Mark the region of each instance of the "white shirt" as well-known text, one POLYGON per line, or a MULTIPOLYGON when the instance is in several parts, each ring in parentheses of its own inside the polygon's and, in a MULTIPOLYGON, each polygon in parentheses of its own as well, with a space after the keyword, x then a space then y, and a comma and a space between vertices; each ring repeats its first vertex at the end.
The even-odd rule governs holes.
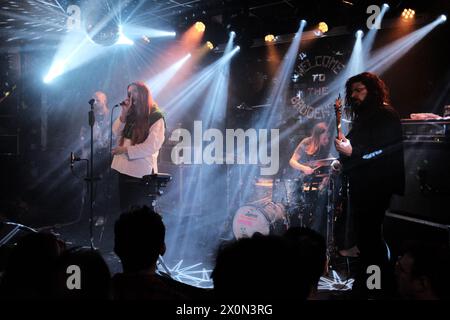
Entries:
MULTIPOLYGON (((145 141, 139 144, 131 145, 131 139, 124 138, 123 146, 127 147, 128 152, 122 154, 114 155, 111 168, 121 173, 134 177, 141 178, 145 175, 151 174, 153 169, 154 173, 158 173, 157 162, 159 151, 165 139, 164 133, 165 135, 164 119, 159 119, 150 127, 148 136, 145 141)), ((115 120, 112 130, 115 136, 120 141, 125 124, 121 122, 120 117, 115 120)))

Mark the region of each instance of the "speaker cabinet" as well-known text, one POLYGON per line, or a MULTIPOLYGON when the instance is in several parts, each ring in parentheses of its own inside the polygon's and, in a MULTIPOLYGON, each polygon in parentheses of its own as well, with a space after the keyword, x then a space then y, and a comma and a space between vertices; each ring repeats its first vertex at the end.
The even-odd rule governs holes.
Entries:
POLYGON ((413 141, 404 141, 405 181, 405 194, 402 196, 394 196, 392 200, 390 208, 391 212, 397 213, 445 224, 450 224, 450 143, 446 142, 426 141, 427 142, 413 141))

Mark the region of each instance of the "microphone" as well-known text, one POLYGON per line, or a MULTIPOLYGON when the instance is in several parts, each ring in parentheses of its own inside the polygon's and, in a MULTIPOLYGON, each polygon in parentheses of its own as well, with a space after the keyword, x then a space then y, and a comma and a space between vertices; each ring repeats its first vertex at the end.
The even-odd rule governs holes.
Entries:
POLYGON ((92 99, 90 99, 88 103, 92 106, 94 104, 95 100, 93 97, 92 99))
POLYGON ((252 110, 253 108, 248 106, 245 102, 242 102, 241 104, 235 107, 235 108, 243 110, 252 110))
POLYGON ((114 109, 116 107, 123 106, 127 104, 126 100, 124 100, 118 104, 114 105, 114 109))

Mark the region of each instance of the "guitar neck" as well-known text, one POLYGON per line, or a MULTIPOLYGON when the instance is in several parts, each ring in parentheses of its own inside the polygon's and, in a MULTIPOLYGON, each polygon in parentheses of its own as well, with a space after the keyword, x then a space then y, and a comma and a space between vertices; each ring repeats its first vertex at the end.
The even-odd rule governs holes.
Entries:
POLYGON ((336 107, 336 129, 337 137, 339 137, 341 132, 341 116, 340 109, 339 111, 336 107))

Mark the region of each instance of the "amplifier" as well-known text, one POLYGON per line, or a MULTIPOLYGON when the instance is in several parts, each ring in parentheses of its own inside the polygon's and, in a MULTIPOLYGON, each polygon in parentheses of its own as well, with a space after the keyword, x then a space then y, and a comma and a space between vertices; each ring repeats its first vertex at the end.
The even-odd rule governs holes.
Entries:
POLYGON ((436 136, 430 135, 428 141, 424 140, 424 136, 410 136, 420 138, 415 140, 404 140, 405 188, 405 194, 402 196, 394 196, 391 203, 391 211, 395 213, 402 214, 427 220, 448 224, 450 224, 450 206, 449 202, 450 196, 450 143, 443 141, 449 137, 436 136))
POLYGON ((446 142, 450 141, 450 120, 417 120, 403 119, 402 122, 403 135, 405 141, 419 141, 442 142, 446 142))

